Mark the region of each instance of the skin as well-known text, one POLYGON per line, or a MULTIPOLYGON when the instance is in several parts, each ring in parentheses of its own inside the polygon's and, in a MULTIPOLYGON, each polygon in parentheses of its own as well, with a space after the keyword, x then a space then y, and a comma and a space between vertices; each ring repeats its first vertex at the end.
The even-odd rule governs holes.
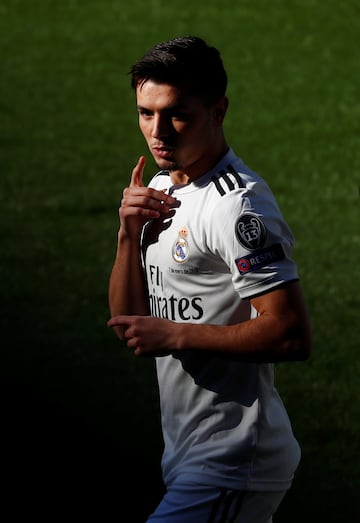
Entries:
MULTIPOLYGON (((109 301, 111 317, 108 324, 136 355, 165 355, 173 351, 188 349, 214 351, 220 354, 256 362, 271 362, 307 359, 310 353, 311 337, 309 320, 299 282, 289 282, 268 293, 253 298, 249 301, 258 310, 258 318, 233 325, 225 326, 184 323, 177 323, 166 319, 151 317, 149 313, 144 276, 140 263, 140 247, 139 242, 141 230, 147 220, 164 216, 171 216, 177 200, 163 192, 143 186, 143 178, 146 161, 142 155, 133 169, 129 186, 124 191, 119 211, 120 223, 116 256, 109 282, 109 301)), ((136 93, 140 129, 159 168, 169 170, 172 183, 189 183, 206 172, 216 164, 228 149, 223 130, 223 122, 228 105, 228 99, 224 96, 209 108, 198 98, 189 96, 185 90, 166 84, 158 84, 149 80, 137 86, 136 93)))
POLYGON ((189 96, 181 89, 165 84, 159 84, 148 81, 137 87, 137 107, 139 115, 139 126, 147 143, 149 149, 160 169, 166 169, 171 171, 171 177, 174 183, 187 183, 202 175, 214 165, 226 152, 228 148, 223 135, 222 126, 228 104, 227 98, 223 97, 211 107, 206 107, 199 98, 189 96))

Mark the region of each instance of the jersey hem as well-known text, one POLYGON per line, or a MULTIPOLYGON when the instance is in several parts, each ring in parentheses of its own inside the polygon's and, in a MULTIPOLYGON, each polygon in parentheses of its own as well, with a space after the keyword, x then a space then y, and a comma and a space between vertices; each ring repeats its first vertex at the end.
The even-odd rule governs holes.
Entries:
POLYGON ((225 476, 213 475, 208 473, 204 474, 198 472, 189 472, 180 474, 170 481, 165 483, 166 485, 183 484, 195 484, 193 483, 208 485, 237 490, 258 491, 279 492, 289 490, 292 484, 293 478, 293 474, 289 479, 276 481, 272 480, 266 481, 256 481, 245 479, 242 480, 238 478, 225 476))

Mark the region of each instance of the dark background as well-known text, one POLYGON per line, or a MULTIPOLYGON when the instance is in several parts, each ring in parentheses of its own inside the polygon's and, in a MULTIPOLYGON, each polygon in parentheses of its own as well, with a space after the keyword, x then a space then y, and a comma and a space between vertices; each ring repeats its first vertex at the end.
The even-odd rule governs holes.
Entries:
MULTIPOLYGON (((240 1, 158 2, 85 1, 9 0, 0 2, 0 342, 2 350, 2 458, 3 496, 9 521, 30 516, 45 522, 72 517, 95 517, 102 521, 142 521, 161 496, 160 458, 162 446, 153 359, 136 359, 105 326, 108 318, 107 285, 115 251, 120 197, 139 154, 148 154, 138 128, 134 100, 127 73, 131 64, 152 44, 182 34, 197 33, 221 50, 229 76, 230 109, 226 121, 227 139, 244 161, 268 180, 297 239, 295 254, 313 325, 315 350, 309 362, 276 365, 277 386, 289 412, 304 455, 293 486, 274 521, 356 521, 359 480, 359 191, 359 6, 357 1, 240 1)), ((147 176, 151 176, 154 167, 148 157, 147 176)))

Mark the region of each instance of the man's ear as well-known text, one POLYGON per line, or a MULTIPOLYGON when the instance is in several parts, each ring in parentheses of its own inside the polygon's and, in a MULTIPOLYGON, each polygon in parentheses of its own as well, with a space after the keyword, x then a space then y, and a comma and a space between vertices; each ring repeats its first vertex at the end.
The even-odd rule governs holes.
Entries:
POLYGON ((222 125, 224 119, 228 108, 229 102, 228 98, 226 96, 222 96, 216 103, 214 107, 214 112, 215 120, 218 125, 222 125))

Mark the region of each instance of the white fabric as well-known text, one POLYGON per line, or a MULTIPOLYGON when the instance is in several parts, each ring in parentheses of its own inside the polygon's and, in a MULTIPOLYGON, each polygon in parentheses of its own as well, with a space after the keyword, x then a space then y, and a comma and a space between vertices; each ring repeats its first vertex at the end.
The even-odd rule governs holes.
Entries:
MULTIPOLYGON (((225 325, 236 323, 256 316, 256 311, 251 310, 248 298, 259 293, 267 292, 284 282, 298 278, 297 269, 291 257, 293 237, 266 183, 243 164, 230 149, 220 163, 210 172, 188 185, 172 186, 168 172, 160 172, 150 181, 150 186, 167 191, 177 198, 179 204, 173 216, 162 222, 158 220, 149 223, 143 233, 143 252, 152 314, 179 322, 206 323, 225 325), (263 224, 263 231, 249 230, 248 240, 254 238, 259 245, 249 247, 238 232, 245 213, 256 224, 263 224)), ((165 448, 162 461, 164 481, 170 485, 174 478, 237 489, 282 491, 289 487, 300 458, 300 451, 283 404, 274 386, 272 364, 251 364, 189 350, 157 358, 157 367, 165 448)))

